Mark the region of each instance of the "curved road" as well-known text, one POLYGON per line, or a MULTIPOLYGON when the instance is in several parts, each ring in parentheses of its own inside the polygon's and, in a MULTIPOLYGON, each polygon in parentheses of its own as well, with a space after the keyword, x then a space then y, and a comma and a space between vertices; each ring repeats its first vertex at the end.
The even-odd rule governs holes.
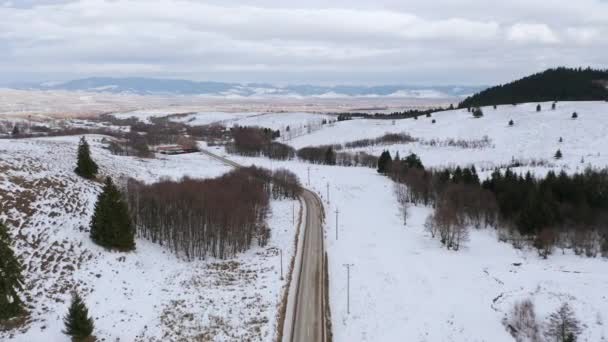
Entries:
MULTIPOLYGON (((297 282, 294 306, 292 332, 285 332, 291 342, 325 342, 327 337, 325 310, 325 275, 323 266, 324 254, 324 245, 322 225, 323 210, 321 201, 315 193, 304 188, 301 196, 306 206, 306 216, 304 236, 302 247, 299 273, 294 278, 297 282)), ((205 150, 200 152, 238 169, 243 166, 228 159, 205 150)))

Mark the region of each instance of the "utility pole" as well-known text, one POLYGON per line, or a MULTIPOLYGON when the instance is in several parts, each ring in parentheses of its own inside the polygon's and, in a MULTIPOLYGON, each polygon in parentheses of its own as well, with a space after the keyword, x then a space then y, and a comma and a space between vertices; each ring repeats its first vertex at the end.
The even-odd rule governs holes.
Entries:
POLYGON ((336 217, 335 232, 336 236, 336 240, 338 240, 338 217, 339 211, 337 207, 336 208, 336 212, 335 210, 336 217))
POLYGON ((353 264, 343 264, 347 269, 347 314, 350 314, 350 268, 355 265, 353 264))
POLYGON ((292 202, 292 224, 295 225, 295 202, 292 202))
POLYGON ((311 186, 310 185, 310 165, 307 169, 308 174, 308 178, 307 178, 308 180, 307 185, 311 186))
POLYGON ((280 253, 280 280, 283 280, 284 279, 283 274, 283 262, 282 253, 282 249, 279 249, 280 253))
POLYGON ((329 187, 329 181, 327 184, 327 202, 329 205, 330 200, 329 187))

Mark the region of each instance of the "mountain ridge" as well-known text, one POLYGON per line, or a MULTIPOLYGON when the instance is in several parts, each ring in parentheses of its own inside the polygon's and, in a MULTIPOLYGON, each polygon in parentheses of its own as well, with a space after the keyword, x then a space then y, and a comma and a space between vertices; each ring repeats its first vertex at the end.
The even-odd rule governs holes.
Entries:
POLYGON ((143 95, 200 95, 230 97, 325 97, 329 98, 350 97, 401 97, 424 98, 464 97, 485 88, 478 86, 463 86, 459 85, 433 86, 398 85, 377 85, 373 86, 357 85, 342 85, 328 86, 305 84, 299 84, 279 86, 267 83, 245 83, 202 81, 195 81, 180 79, 169 79, 138 77, 90 77, 63 82, 50 82, 23 84, 11 86, 11 88, 26 90, 57 90, 120 93, 127 93, 143 95))

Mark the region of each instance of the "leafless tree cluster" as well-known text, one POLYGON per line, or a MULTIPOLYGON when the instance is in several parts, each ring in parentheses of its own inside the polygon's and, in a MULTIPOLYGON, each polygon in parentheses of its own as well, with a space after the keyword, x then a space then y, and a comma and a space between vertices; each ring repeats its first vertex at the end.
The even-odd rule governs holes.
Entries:
POLYGON ((308 134, 320 130, 325 123, 327 123, 327 119, 311 119, 306 122, 306 124, 294 125, 285 126, 285 127, 281 129, 281 141, 287 141, 303 135, 308 134))
POLYGON ((412 203, 428 205, 433 204, 435 209, 433 214, 429 216, 425 225, 432 237, 437 238, 449 249, 458 250, 468 239, 468 227, 474 226, 478 228, 497 225, 498 217, 498 207, 493 194, 477 185, 455 182, 443 172, 437 172, 416 168, 408 168, 392 170, 391 177, 396 183, 395 190, 405 223, 407 216, 407 204, 412 203))
POLYGON ((494 146, 491 139, 487 136, 485 136, 481 139, 475 140, 453 139, 454 138, 442 139, 418 140, 422 145, 426 145, 434 147, 456 147, 464 149, 477 149, 490 148, 494 146))
POLYGON ((464 213, 458 211, 454 203, 444 199, 442 199, 437 204, 434 213, 427 218, 426 227, 433 237, 438 237, 443 245, 448 249, 459 250, 462 244, 468 240, 468 228, 466 224, 466 218, 464 213))
POLYGON ((335 165, 352 167, 353 166, 358 166, 376 168, 378 159, 377 157, 364 152, 336 152, 336 148, 340 148, 340 145, 323 145, 321 146, 311 146, 302 148, 297 151, 298 158, 304 161, 315 164, 335 165))
POLYGON ((377 138, 367 139, 362 139, 349 142, 345 143, 343 146, 348 149, 353 148, 359 148, 371 146, 377 146, 408 143, 414 142, 418 140, 406 133, 388 133, 377 138))
POLYGON ((287 160, 292 159, 295 155, 295 151, 292 147, 272 140, 276 138, 280 135, 277 130, 276 132, 266 128, 254 127, 246 127, 236 126, 231 129, 233 139, 233 143, 225 148, 230 153, 248 156, 265 156, 272 159, 287 160))
POLYGON ((491 171, 497 169, 503 169, 523 167, 544 167, 551 168, 555 167, 555 164, 546 159, 536 158, 517 158, 513 157, 509 163, 497 164, 492 163, 487 166, 480 168, 480 171, 491 171))
POLYGON ((407 221, 409 214, 408 210, 409 208, 409 199, 407 187, 405 184, 394 182, 394 192, 397 199, 399 205, 400 211, 404 226, 407 226, 407 221))
POLYGON ((574 312, 568 303, 564 303, 553 313, 549 316, 544 324, 538 323, 533 302, 529 299, 514 303, 511 310, 503 320, 503 323, 516 342, 576 342, 582 331, 581 325, 574 312))
POLYGON ((233 171, 219 178, 200 180, 185 178, 180 181, 167 180, 148 185, 132 179, 128 181, 126 191, 129 208, 139 236, 168 247, 175 253, 189 260, 211 256, 221 258, 230 257, 249 248, 254 241, 261 245, 265 245, 270 237, 270 231, 265 222, 269 209, 269 198, 296 198, 301 190, 297 176, 286 170, 278 170, 273 173, 265 169, 253 168, 245 168, 233 171))
POLYGON ((540 327, 537 321, 533 302, 529 299, 527 299, 516 302, 507 316, 503 319, 503 323, 516 342, 542 342, 540 331, 540 327))

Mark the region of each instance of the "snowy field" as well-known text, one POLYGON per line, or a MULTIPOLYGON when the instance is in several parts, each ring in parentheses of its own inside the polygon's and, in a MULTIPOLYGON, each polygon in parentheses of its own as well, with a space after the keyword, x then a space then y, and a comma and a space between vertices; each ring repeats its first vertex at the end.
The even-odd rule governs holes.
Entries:
MULTIPOLYGON (((407 227, 403 226, 391 181, 370 169, 311 165, 295 161, 281 162, 264 159, 227 156, 238 162, 257 164, 272 168, 285 167, 296 172, 305 184, 310 169, 310 187, 325 199, 329 182, 330 202, 326 206, 326 241, 330 259, 330 297, 335 341, 514 341, 501 322, 515 302, 529 298, 534 302, 538 319, 541 323, 565 301, 572 305, 579 320, 585 324, 580 341, 605 341, 608 337, 608 296, 603 292, 608 286, 608 259, 575 256, 570 250, 559 250, 545 261, 533 250, 517 250, 507 243, 499 243, 496 231, 471 229, 469 242, 459 252, 447 251, 424 230, 423 224, 431 208, 412 206, 407 227), (346 269, 343 264, 354 264, 351 270, 351 313, 346 312, 346 269), (339 210, 338 241, 335 236, 335 208, 339 210)), ((608 102, 590 103, 558 103, 556 111, 550 110, 550 103, 544 103, 542 113, 536 113, 536 104, 484 108, 484 118, 474 120, 466 110, 436 113, 430 118, 397 120, 393 126, 392 120, 356 120, 341 122, 287 142, 295 147, 345 142, 365 138, 374 138, 387 132, 406 133, 425 140, 463 139, 478 140, 488 136, 492 142, 489 147, 478 149, 427 145, 419 143, 363 148, 377 155, 385 148, 405 155, 411 151, 420 154, 426 166, 447 166, 475 164, 479 167, 490 167, 509 164, 513 158, 524 160, 545 159, 550 164, 529 169, 540 175, 551 169, 572 172, 587 166, 604 167, 608 166, 608 102), (559 147, 565 156, 561 161, 551 158, 559 147), (576 120, 570 118, 575 110, 580 117, 576 120), (507 126, 509 119, 514 121, 514 127, 507 126)))
POLYGON ((428 142, 434 139, 440 142, 447 139, 482 140, 485 136, 490 139, 491 147, 480 149, 468 149, 446 146, 431 146, 419 143, 369 147, 358 149, 378 156, 386 148, 394 155, 398 150, 402 156, 413 152, 420 155, 424 165, 441 167, 474 164, 478 167, 487 168, 509 164, 513 158, 525 160, 544 160, 560 168, 566 168, 568 172, 573 172, 589 165, 601 167, 608 166, 608 102, 564 102, 558 103, 555 111, 551 110, 551 103, 542 103, 542 112, 536 113, 536 104, 527 104, 498 106, 496 110, 490 107, 483 109, 484 117, 476 119, 465 110, 458 110, 435 113, 429 118, 423 116, 418 119, 390 120, 354 120, 338 123, 332 127, 328 126, 318 131, 290 140, 289 144, 296 148, 312 145, 343 143, 358 139, 378 137, 386 133, 405 133, 428 142), (558 149, 562 150, 563 158, 558 161, 552 159, 558 149), (573 112, 577 112, 578 119, 571 118, 573 112), (508 124, 509 120, 515 121, 511 128, 508 124), (559 143, 560 136, 564 142, 559 143), (432 124, 433 118, 437 123, 432 124))
POLYGON ((225 155, 238 162, 274 168, 284 167, 296 172, 306 184, 309 165, 311 183, 308 187, 315 191, 324 199, 327 216, 325 230, 326 245, 329 255, 331 312, 333 323, 334 341, 514 341, 501 322, 516 301, 530 298, 535 304, 540 322, 565 301, 570 302, 576 311, 577 317, 587 325, 580 341, 603 341, 608 335, 608 296, 603 292, 608 286, 608 259, 577 257, 571 251, 557 252, 547 260, 540 259, 534 250, 516 250, 509 244, 499 242, 494 230, 472 230, 470 240, 462 250, 455 252, 446 250, 424 230, 423 224, 431 209, 419 206, 410 208, 409 226, 404 227, 390 179, 377 174, 374 169, 311 165, 294 161, 280 162, 257 158, 248 158, 225 155), (346 269, 343 264, 353 264, 351 271, 351 300, 350 315, 346 311, 346 269), (335 215, 336 207, 339 211, 338 241, 335 232, 335 215), (329 200, 327 204, 327 186, 329 182, 329 200))
MULTIPOLYGON (((422 227, 431 207, 411 206, 407 227, 403 225, 391 181, 373 169, 313 165, 295 161, 277 161, 228 155, 218 146, 210 150, 245 165, 254 164, 274 169, 284 167, 298 174, 302 182, 326 201, 325 241, 329 255, 331 309, 334 341, 458 341, 514 341, 501 322, 517 300, 532 299, 541 323, 564 302, 569 302, 584 325, 579 341, 594 342, 608 340, 608 259, 575 256, 570 250, 557 250, 546 261, 533 250, 519 250, 500 242, 492 229, 471 229, 470 240, 459 252, 448 251, 422 227), (346 310, 346 264, 352 264, 350 315, 346 310), (338 239, 336 239, 335 210, 339 209, 338 239)), ((117 261, 118 255, 107 255, 89 242, 88 235, 77 228, 88 224, 94 190, 73 175, 76 137, 16 141, 0 140, 0 167, 5 170, 10 159, 24 171, 8 170, 16 185, 22 177, 29 188, 37 186, 48 173, 52 182, 65 178, 71 192, 44 194, 31 205, 46 204, 47 212, 15 221, 26 230, 25 260, 36 260, 32 265, 47 265, 48 253, 56 248, 72 260, 82 260, 78 269, 60 276, 35 266, 34 287, 29 293, 45 293, 34 301, 36 315, 27 334, 18 336, 17 341, 35 340, 42 336, 65 338, 59 333, 70 286, 75 282, 88 293, 87 298, 102 337, 125 340, 171 340, 173 323, 192 313, 194 320, 186 320, 188 332, 205 331, 217 341, 272 340, 279 294, 284 284, 277 280, 277 256, 267 249, 255 249, 236 259, 239 271, 226 275, 226 270, 218 271, 214 262, 186 263, 139 239, 137 252, 128 255, 124 262, 117 261), (50 198, 79 194, 88 199, 84 208, 52 209, 50 198), (269 320, 256 332, 255 318, 258 313, 269 320), (227 286, 214 281, 224 277, 242 279, 227 286), (238 278, 250 269, 258 269, 256 279, 238 278), (106 299, 112 291, 120 293, 125 302, 106 299), (36 256, 29 244, 45 247, 36 256), (55 293, 54 287, 64 288, 64 292, 55 293), (57 157, 51 157, 48 152, 57 150, 57 157), (225 329, 211 330, 222 325, 225 329)), ((465 110, 446 111, 416 120, 354 120, 327 125, 286 142, 295 147, 347 142, 392 133, 407 133, 421 141, 405 144, 359 148, 376 155, 385 149, 405 155, 411 152, 419 154, 425 166, 438 167, 475 164, 481 170, 510 164, 513 159, 545 161, 543 166, 517 168, 541 175, 549 170, 574 172, 588 166, 608 167, 608 103, 602 102, 559 103, 553 112, 550 103, 542 103, 543 111, 536 113, 536 103, 484 109, 484 117, 476 120, 465 110), (443 144, 449 139, 477 141, 489 137, 484 148, 465 148, 443 144), (552 158, 558 148, 565 155, 560 161, 552 158), (571 119, 572 112, 578 112, 578 120, 571 119)), ((131 175, 147 181, 185 175, 213 177, 229 170, 224 166, 197 153, 146 161, 109 155, 93 141, 93 150, 103 168, 113 175, 131 175)), ((197 112, 190 118, 265 126, 296 125, 308 118, 277 113, 236 116, 214 112, 207 118, 197 112)), ((291 227, 290 202, 275 202, 270 220, 274 235, 271 244, 293 253, 293 231, 281 231, 280 227, 291 227)), ((54 260, 48 262, 62 269, 66 262, 54 260)), ((3 182, 0 188, 5 189, 16 186, 3 182)), ((23 195, 33 192, 24 186, 23 195)))
MULTIPOLYGON (((278 305, 287 284, 279 276, 280 263, 278 248, 282 248, 285 271, 294 250, 295 227, 292 223, 292 205, 298 210, 300 204, 290 201, 272 201, 268 223, 272 230, 271 240, 265 248, 256 247, 228 261, 211 259, 186 263, 159 246, 137 238, 137 251, 130 253, 108 252, 92 243, 87 232, 89 221, 100 185, 79 178, 73 173, 78 136, 48 139, 0 140, 0 195, 3 217, 10 225, 16 244, 16 250, 25 266, 26 301, 30 315, 28 322, 22 329, 8 333, 0 333, 0 340, 21 341, 69 341, 61 332, 71 290, 78 289, 85 299, 95 322, 95 334, 102 341, 190 341, 196 338, 206 341, 273 341, 276 334, 278 305)), ((130 176, 150 183, 164 177, 179 178, 186 175, 201 178, 218 176, 228 171, 228 167, 201 154, 192 154, 148 160, 115 156, 100 148, 100 136, 88 136, 93 155, 103 173, 117 178, 130 176)))

